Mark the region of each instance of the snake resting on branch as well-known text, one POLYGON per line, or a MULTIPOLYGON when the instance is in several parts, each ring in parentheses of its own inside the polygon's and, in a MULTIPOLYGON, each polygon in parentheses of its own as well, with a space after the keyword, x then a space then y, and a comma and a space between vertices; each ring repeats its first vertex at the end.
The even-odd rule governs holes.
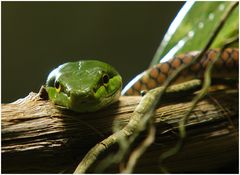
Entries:
MULTIPOLYGON (((122 78, 115 68, 108 64, 95 60, 85 60, 74 62, 69 62, 61 65, 52 71, 48 76, 46 83, 46 88, 50 100, 55 104, 66 108, 76 112, 93 112, 104 108, 117 101, 121 94, 124 95, 141 95, 141 91, 147 91, 162 85, 172 72, 182 65, 191 62, 194 58, 198 56, 199 52, 190 52, 184 54, 178 55, 166 62, 160 63, 143 72, 134 78, 121 92, 122 86, 122 78)), ((239 55, 239 48, 227 48, 222 53, 216 63, 214 64, 212 76, 214 78, 238 78, 238 71, 239 67, 238 63, 239 55)), ((209 49, 204 55, 199 62, 197 62, 181 73, 174 83, 184 82, 192 79, 202 77, 207 65, 217 57, 219 49, 209 49)))

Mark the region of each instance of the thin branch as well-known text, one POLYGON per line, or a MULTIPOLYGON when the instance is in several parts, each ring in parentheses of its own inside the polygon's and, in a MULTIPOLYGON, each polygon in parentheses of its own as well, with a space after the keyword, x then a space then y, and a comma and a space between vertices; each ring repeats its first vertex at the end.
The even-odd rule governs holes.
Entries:
POLYGON ((155 136, 156 130, 155 126, 151 123, 149 127, 147 136, 144 140, 132 153, 133 154, 131 154, 126 167, 121 173, 132 173, 133 169, 134 171, 134 167, 135 167, 137 162, 140 157, 154 141, 155 140, 155 136))

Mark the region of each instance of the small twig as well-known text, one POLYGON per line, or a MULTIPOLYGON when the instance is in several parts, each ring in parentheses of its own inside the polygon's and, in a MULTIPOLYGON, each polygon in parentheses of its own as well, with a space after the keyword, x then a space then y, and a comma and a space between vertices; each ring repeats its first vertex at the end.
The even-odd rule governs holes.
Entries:
MULTIPOLYGON (((111 154, 106 157, 108 158, 106 158, 100 162, 96 168, 95 172, 101 173, 102 172, 108 167, 112 164, 115 164, 120 163, 120 171, 124 171, 121 169, 125 169, 124 167, 124 163, 122 162, 121 164, 121 162, 124 158, 128 152, 129 148, 129 146, 133 144, 133 143, 139 135, 139 133, 140 133, 145 130, 147 126, 145 126, 149 120, 149 118, 153 118, 147 114, 146 114, 139 123, 135 130, 129 138, 125 137, 120 137, 118 141, 118 143, 120 147, 117 153, 111 154)), ((148 124, 152 124, 152 121, 151 123, 148 124)))
POLYGON ((125 169, 121 171, 123 172, 120 173, 132 173, 133 169, 134 171, 134 167, 135 167, 137 162, 140 157, 153 142, 154 142, 156 130, 155 126, 151 123, 148 130, 149 130, 146 138, 132 153, 133 154, 131 154, 125 169))
MULTIPOLYGON (((117 154, 113 153, 110 154, 97 165, 95 169, 95 172, 100 173, 104 171, 109 165, 109 161, 110 162, 113 164, 115 164, 119 162, 123 159, 125 154, 124 153, 123 151, 127 149, 128 147, 128 142, 127 137, 119 137, 119 142, 118 140, 119 146, 120 147, 117 154)), ((118 123, 115 124, 113 129, 114 133, 116 133, 120 131, 118 123)))
MULTIPOLYGON (((212 99, 212 100, 215 104, 219 106, 219 107, 223 112, 227 114, 226 116, 229 122, 229 123, 235 132, 237 132, 237 128, 234 126, 234 122, 232 120, 229 116, 231 112, 229 109, 223 107, 215 98, 210 95, 207 96, 211 99, 212 99)), ((236 136, 236 140, 238 144, 238 138, 240 137, 236 136)))

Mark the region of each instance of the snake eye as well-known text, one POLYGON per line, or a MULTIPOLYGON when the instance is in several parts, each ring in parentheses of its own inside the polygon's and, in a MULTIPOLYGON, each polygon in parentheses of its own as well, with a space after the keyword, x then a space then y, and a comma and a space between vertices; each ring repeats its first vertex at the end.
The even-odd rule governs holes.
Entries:
POLYGON ((102 77, 102 80, 103 84, 107 84, 109 81, 109 76, 106 74, 105 73, 102 77))
POLYGON ((59 81, 55 82, 55 87, 58 93, 59 91, 60 93, 61 87, 61 86, 59 82, 57 82, 59 81))

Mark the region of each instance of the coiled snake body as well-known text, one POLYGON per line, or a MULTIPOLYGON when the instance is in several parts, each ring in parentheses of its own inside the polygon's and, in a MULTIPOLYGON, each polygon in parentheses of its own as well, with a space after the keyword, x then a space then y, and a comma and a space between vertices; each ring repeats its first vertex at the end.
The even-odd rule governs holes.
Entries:
MULTIPOLYGON (((77 112, 93 112, 106 107, 107 106, 118 100, 121 91, 122 83, 122 79, 118 72, 110 65, 96 60, 81 60, 83 61, 69 62, 61 65, 50 73, 46 82, 46 88, 50 100, 56 104, 77 112)), ((149 90, 162 85, 163 83, 173 71, 182 65, 188 63, 200 53, 198 52, 191 52, 179 55, 166 62, 158 64, 139 75, 128 84, 122 91, 122 95, 140 95, 142 90, 149 90)), ((232 48, 227 48, 221 55, 220 59, 215 63, 213 71, 213 77, 238 77, 238 49, 232 48)), ((200 62, 194 64, 186 70, 182 72, 176 82, 182 82, 197 77, 201 77, 208 64, 215 59, 219 51, 218 49, 212 49, 205 53, 200 62)))
MULTIPOLYGON (((143 90, 147 91, 156 87, 161 86, 171 73, 182 65, 191 62, 194 58, 198 56, 199 52, 191 52, 179 55, 174 57, 168 61, 163 63, 158 64, 151 68, 145 71, 141 74, 135 79, 134 79, 123 89, 122 94, 125 95, 141 95, 141 91, 143 90)), ((220 56, 220 59, 215 63, 212 75, 215 78, 223 78, 221 77, 230 78, 234 78, 238 76, 238 68, 239 50, 234 48, 226 48, 220 56)), ((202 77, 205 70, 208 64, 216 58, 219 52, 219 49, 211 49, 206 52, 199 62, 196 63, 180 74, 179 78, 176 79, 175 83, 177 83, 189 80, 196 78, 202 77)))

